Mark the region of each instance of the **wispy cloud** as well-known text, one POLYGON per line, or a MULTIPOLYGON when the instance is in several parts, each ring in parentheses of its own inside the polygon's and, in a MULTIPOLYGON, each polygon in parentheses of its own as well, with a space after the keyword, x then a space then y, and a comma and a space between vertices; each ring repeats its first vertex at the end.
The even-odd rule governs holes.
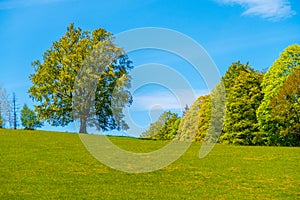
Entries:
POLYGON ((196 90, 192 90, 194 91, 181 89, 174 92, 177 94, 173 94, 169 92, 165 91, 152 92, 150 96, 150 94, 145 94, 137 95, 133 97, 133 104, 131 109, 136 110, 171 110, 182 109, 187 105, 191 105, 199 96, 204 95, 209 93, 210 92, 206 89, 196 90))
POLYGON ((243 15, 256 16, 273 21, 277 21, 288 18, 296 14, 296 12, 292 10, 290 3, 288 0, 214 0, 222 4, 227 4, 231 5, 238 4, 242 6, 246 10, 241 14, 243 15))
POLYGON ((64 1, 68 1, 66 0, 5 0, 0 2, 0 10, 6 10, 18 8, 22 7, 26 7, 36 5, 41 5, 55 3, 64 1))

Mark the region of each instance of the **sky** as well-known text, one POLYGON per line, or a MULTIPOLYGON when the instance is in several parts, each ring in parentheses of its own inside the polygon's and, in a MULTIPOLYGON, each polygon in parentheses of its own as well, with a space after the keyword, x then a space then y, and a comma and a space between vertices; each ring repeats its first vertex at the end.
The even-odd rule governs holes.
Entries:
MULTIPOLYGON (((34 103, 27 92, 31 85, 29 75, 35 72, 31 64, 35 60, 42 59, 43 52, 51 47, 52 42, 57 41, 65 32, 71 22, 83 29, 91 31, 101 27, 115 35, 132 29, 148 27, 158 27, 173 30, 188 36, 202 46, 216 65, 220 75, 224 74, 231 63, 239 60, 243 63, 249 62, 252 67, 258 70, 267 70, 286 47, 295 43, 300 43, 300 2, 296 0, 207 0, 181 1, 177 0, 169 1, 148 0, 143 1, 133 0, 112 0, 108 1, 76 0, 0 0, 0 25, 1 29, 0 36, 0 84, 11 95, 15 92, 20 109, 25 103, 33 108, 34 103)), ((180 114, 182 107, 168 87, 153 84, 149 84, 136 90, 134 94, 134 102, 131 109, 133 121, 144 128, 154 121, 163 110, 171 110, 180 114)), ((187 61, 167 52, 148 49, 140 52, 130 52, 129 56, 135 67, 146 65, 150 63, 159 63, 173 69, 187 79, 197 96, 208 93, 208 89, 203 78, 196 73, 187 61)), ((52 127, 46 124, 43 130, 77 131, 73 123, 66 127, 52 127)), ((195 99, 188 99, 185 103, 190 105, 195 99)), ((175 88, 179 91, 183 88, 175 88)), ((156 72, 151 75, 155 76, 156 72)))

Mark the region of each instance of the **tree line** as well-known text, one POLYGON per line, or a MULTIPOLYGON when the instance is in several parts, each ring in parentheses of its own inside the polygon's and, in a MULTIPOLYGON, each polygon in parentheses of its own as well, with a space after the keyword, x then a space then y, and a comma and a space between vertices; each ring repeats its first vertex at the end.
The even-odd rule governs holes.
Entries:
MULTIPOLYGON (((297 43, 286 48, 272 65, 267 72, 261 72, 253 69, 248 63, 243 64, 238 61, 231 64, 220 82, 225 86, 225 116, 223 120, 222 133, 218 140, 219 143, 231 144, 252 145, 300 146, 300 47, 297 43)), ((148 130, 140 136, 155 139, 173 139, 198 141, 202 141, 208 133, 212 111, 211 99, 214 95, 214 91, 210 94, 201 96, 192 104, 190 109, 181 118, 170 112, 163 113, 158 121, 152 124, 148 130), (168 133, 164 130, 170 130, 168 133)))
MULTIPOLYGON (((176 113, 166 112, 161 115, 157 122, 153 123, 147 131, 143 133, 141 137, 156 139, 172 139, 198 141, 202 141, 207 138, 223 143, 249 145, 277 145, 300 146, 300 108, 299 104, 300 86, 299 76, 300 66, 300 46, 296 44, 286 48, 280 55, 267 72, 261 72, 252 68, 249 63, 234 62, 229 67, 221 81, 211 93, 200 97, 187 109, 181 118, 176 113), (213 133, 221 131, 221 135, 218 139, 213 133), (226 105, 224 109, 217 103, 226 105), (210 125, 214 118, 214 126, 210 125), (225 92, 221 89, 225 86, 225 92)), ((130 83, 129 73, 133 66, 125 51, 113 42, 113 34, 102 28, 95 29, 91 32, 85 31, 71 23, 62 37, 57 41, 53 42, 50 48, 44 52, 42 59, 33 61, 34 73, 29 76, 32 85, 28 91, 29 95, 36 104, 34 111, 30 109, 25 104, 22 110, 22 123, 24 127, 31 129, 42 126, 42 120, 54 126, 65 126, 74 121, 78 121, 80 125, 79 133, 88 133, 88 127, 95 127, 104 131, 116 129, 128 129, 122 110, 125 106, 130 106, 132 102, 132 97, 129 91, 130 83)), ((5 101, 1 101, 0 108, 0 121, 2 125, 4 113, 5 101)))

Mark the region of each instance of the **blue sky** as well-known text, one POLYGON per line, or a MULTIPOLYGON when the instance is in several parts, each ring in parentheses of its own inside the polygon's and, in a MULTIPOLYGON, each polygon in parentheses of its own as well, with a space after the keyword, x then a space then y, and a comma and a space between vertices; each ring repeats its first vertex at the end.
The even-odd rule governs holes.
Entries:
MULTIPOLYGON (((33 103, 26 92, 32 84, 27 77, 34 72, 31 64, 34 60, 41 59, 43 52, 51 46, 52 42, 57 40, 65 33, 65 29, 71 22, 85 30, 91 30, 101 27, 115 34, 131 29, 145 27, 161 27, 176 30, 192 38, 204 47, 216 64, 222 75, 231 63, 238 60, 245 62, 249 61, 251 66, 260 70, 269 68, 282 50, 289 45, 300 42, 300 4, 298 0, 231 0, 165 1, 151 0, 147 1, 127 0, 95 1, 83 0, 0 0, 0 42, 1 46, 0 51, 0 84, 11 94, 15 92, 20 106, 26 103, 32 107, 33 103)), ((206 93, 205 83, 191 71, 186 70, 187 63, 175 57, 159 52, 145 51, 130 55, 135 65, 153 62, 169 65, 186 74, 198 94, 206 93)), ((148 109, 147 102, 159 101, 165 109, 179 109, 172 105, 176 104, 176 100, 162 88, 155 87, 137 91, 138 104, 148 109)), ((46 125, 43 129, 69 131, 73 131, 75 127, 71 125, 66 128, 54 128, 46 125)), ((144 125, 151 121, 143 120, 144 125)), ((142 116, 136 115, 138 119, 142 116)))

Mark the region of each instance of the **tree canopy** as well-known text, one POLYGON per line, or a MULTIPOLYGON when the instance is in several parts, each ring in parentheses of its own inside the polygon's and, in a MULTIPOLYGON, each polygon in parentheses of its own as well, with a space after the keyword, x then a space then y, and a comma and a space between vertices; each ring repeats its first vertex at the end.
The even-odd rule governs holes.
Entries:
POLYGON ((255 135, 258 131, 258 127, 256 115, 256 111, 261 102, 263 96, 261 90, 261 85, 263 74, 260 73, 251 68, 248 63, 246 64, 241 64, 240 62, 236 62, 231 65, 222 79, 226 89, 226 115, 224 123, 223 133, 220 140, 226 143, 249 144, 253 144, 255 135))
POLYGON ((22 126, 26 128, 24 129, 34 130, 34 129, 42 127, 43 125, 42 121, 40 121, 37 117, 36 113, 27 106, 25 103, 21 111, 21 118, 22 126))
POLYGON ((270 108, 272 109, 271 116, 272 121, 274 121, 279 125, 277 125, 281 140, 281 144, 289 146, 300 146, 300 69, 294 68, 291 73, 287 78, 278 92, 277 95, 272 98, 270 102, 270 108))
POLYGON ((181 122, 178 129, 178 139, 182 141, 194 141, 196 137, 198 139, 200 136, 197 134, 199 126, 199 112, 202 106, 203 105, 204 105, 208 98, 208 96, 201 96, 191 105, 189 110, 186 110, 185 115, 182 117, 181 122))
POLYGON ((166 111, 161 114, 157 121, 151 124, 148 130, 141 134, 142 139, 143 138, 147 138, 165 140, 169 140, 175 138, 180 123, 180 119, 176 113, 173 113, 169 111, 166 111))
POLYGON ((29 91, 30 97, 38 103, 35 107, 39 118, 46 121, 55 126, 64 126, 75 120, 80 120, 80 133, 87 133, 87 126, 96 126, 98 129, 107 130, 127 128, 127 124, 122 119, 122 108, 126 105, 130 105, 132 100, 130 93, 126 90, 130 85, 130 78, 128 75, 129 70, 132 69, 132 63, 122 49, 116 46, 113 42, 111 33, 102 28, 95 29, 91 33, 80 28, 75 28, 74 24, 70 24, 65 34, 48 49, 44 54, 42 60, 34 61, 32 64, 35 70, 34 74, 30 75, 32 85, 29 91), (112 105, 115 95, 116 87, 118 91, 118 104, 112 105), (74 110, 74 98, 80 99, 76 104, 74 110), (91 108, 95 108, 92 112, 91 108))
MULTIPOLYGON (((243 64, 238 61, 231 64, 221 81, 211 93, 207 95, 201 96, 192 104, 190 109, 186 110, 180 121, 178 129, 178 139, 184 141, 196 141, 211 140, 215 141, 219 138, 218 143, 227 143, 247 145, 271 145, 300 146, 300 106, 299 102, 300 92, 300 46, 296 44, 286 48, 266 73, 260 72, 250 67, 249 63, 243 64), (222 102, 226 104, 226 110, 221 106, 222 102), (224 84, 225 90, 221 90, 224 84), (221 135, 217 134, 222 131, 221 135)), ((164 130, 168 130, 169 125, 165 123, 164 130)), ((169 131, 159 133, 168 135, 169 131)), ((165 138, 161 134, 159 138, 165 138)))
MULTIPOLYGON (((267 141, 268 145, 280 145, 284 143, 286 139, 287 135, 280 135, 280 123, 277 118, 271 117, 274 116, 274 102, 272 107, 271 103, 272 99, 276 98, 288 77, 292 74, 292 71, 300 68, 300 45, 296 44, 288 47, 280 54, 280 56, 273 64, 265 75, 262 82, 262 91, 264 95, 262 102, 257 110, 257 116, 260 130, 266 134, 267 141)), ((292 85, 297 88, 297 85, 293 84, 292 85)), ((287 113, 292 111, 286 110, 287 113)), ((296 113, 290 113, 293 115, 296 113)), ((275 113, 279 111, 277 110, 275 113)))

